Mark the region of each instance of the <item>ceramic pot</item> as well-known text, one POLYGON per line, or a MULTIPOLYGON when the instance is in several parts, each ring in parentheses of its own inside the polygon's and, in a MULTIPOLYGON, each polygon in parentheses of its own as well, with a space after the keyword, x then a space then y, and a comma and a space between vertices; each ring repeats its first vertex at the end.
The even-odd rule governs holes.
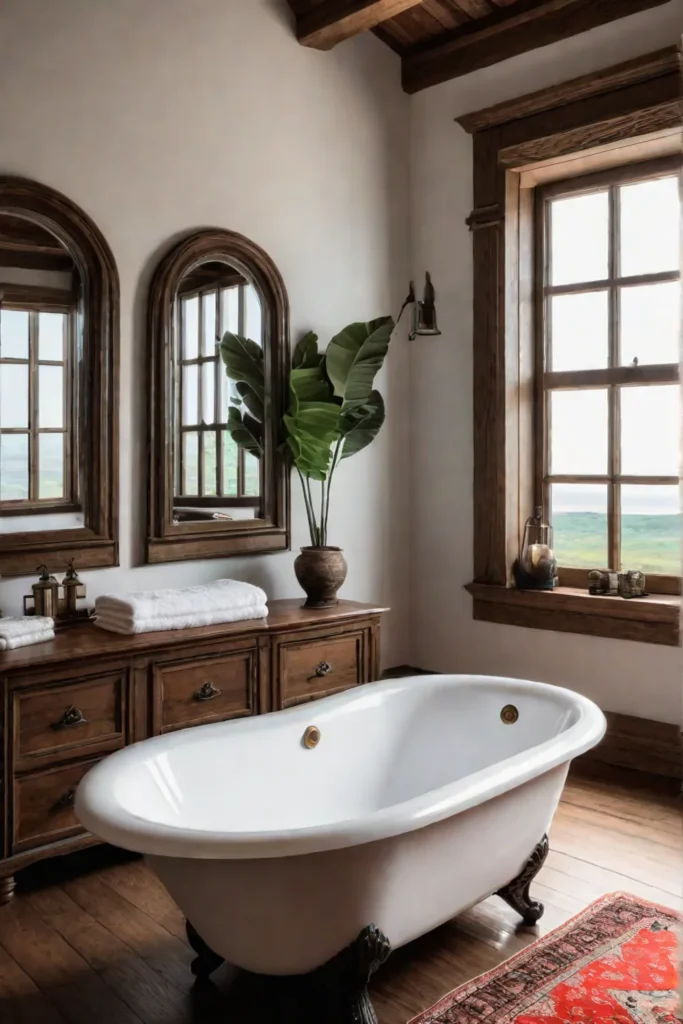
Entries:
POLYGON ((337 547, 309 547, 302 548, 294 563, 294 567, 298 582, 308 597, 303 607, 314 608, 330 607, 338 604, 337 593, 345 581, 348 567, 341 549, 337 547))

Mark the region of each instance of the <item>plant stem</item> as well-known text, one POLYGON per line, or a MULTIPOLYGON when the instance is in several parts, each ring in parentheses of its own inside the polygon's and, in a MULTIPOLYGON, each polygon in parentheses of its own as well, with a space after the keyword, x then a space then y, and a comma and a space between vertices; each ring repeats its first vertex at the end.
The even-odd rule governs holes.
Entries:
POLYGON ((301 484, 304 498, 309 529, 312 545, 316 546, 316 531, 314 518, 312 512, 312 508, 309 503, 309 499, 303 475, 302 474, 298 467, 296 467, 301 484))
POLYGON ((327 539, 329 512, 330 496, 332 484, 332 479, 338 463, 342 444, 344 439, 340 437, 336 444, 333 458, 328 479, 326 501, 325 509, 323 518, 324 526, 325 544, 327 543, 327 539))
POLYGON ((311 488, 310 477, 306 476, 305 479, 307 488, 309 505, 311 510, 311 514, 313 523, 313 533, 312 531, 313 546, 320 546, 319 529, 316 522, 311 488))
POLYGON ((325 516, 325 498, 326 496, 325 481, 321 481, 321 494, 320 517, 320 546, 326 546, 327 542, 327 534, 325 516))

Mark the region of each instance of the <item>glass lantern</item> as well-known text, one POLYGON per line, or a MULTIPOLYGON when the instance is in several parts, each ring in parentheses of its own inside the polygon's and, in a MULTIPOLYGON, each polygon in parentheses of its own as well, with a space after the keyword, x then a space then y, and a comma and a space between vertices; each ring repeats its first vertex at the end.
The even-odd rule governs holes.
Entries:
POLYGON ((552 548, 553 540, 553 530, 551 526, 543 522, 543 511, 541 506, 537 506, 532 517, 526 520, 520 556, 515 568, 516 583, 519 589, 538 589, 545 590, 554 589, 557 585, 557 562, 552 548))

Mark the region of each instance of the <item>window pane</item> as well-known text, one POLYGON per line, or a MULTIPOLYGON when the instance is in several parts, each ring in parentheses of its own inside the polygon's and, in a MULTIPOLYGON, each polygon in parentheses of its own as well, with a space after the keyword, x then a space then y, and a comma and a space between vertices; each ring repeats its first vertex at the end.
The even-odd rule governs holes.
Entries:
POLYGON ((608 191, 604 191, 551 202, 551 284, 556 285, 601 280, 608 278, 608 238, 609 210, 608 191))
POLYGON ((28 359, 29 341, 29 315, 26 311, 3 309, 0 313, 0 358, 28 359))
POLYGON ((217 494, 216 462, 217 456, 217 441, 216 434, 211 432, 204 433, 204 469, 203 492, 204 496, 213 496, 217 494))
POLYGON ((182 425, 194 425, 198 423, 198 365, 184 366, 182 372, 183 376, 182 385, 182 425))
POLYGON ((222 305, 221 314, 222 320, 221 329, 222 333, 229 331, 233 333, 239 333, 239 287, 233 287, 231 288, 222 290, 222 305))
POLYGON ((677 177, 670 177, 623 186, 620 190, 621 226, 621 276, 626 276, 675 270, 679 269, 679 202, 677 177))
POLYGON ((198 495, 198 490, 199 440, 199 433, 191 432, 183 434, 183 494, 188 495, 198 495))
POLYGON ((50 313, 40 312, 38 318, 39 360, 62 361, 64 357, 64 336, 66 316, 61 313, 50 313))
POLYGON ((551 449, 551 474, 605 475, 608 470, 608 406, 606 389, 555 391, 551 396, 551 416, 550 427, 551 449))
POLYGON ((249 453, 245 453, 245 496, 258 496, 260 493, 260 460, 249 453))
POLYGON ((256 290, 252 285, 248 285, 245 289, 245 312, 246 324, 245 329, 247 337, 262 346, 263 342, 262 337, 262 315, 260 299, 256 290))
POLYGON ((216 366, 215 361, 202 365, 202 421, 207 424, 215 423, 215 382, 216 366))
POLYGON ((28 435, 0 435, 0 500, 26 500, 29 496, 29 456, 28 435))
POLYGON ((224 475, 223 492, 224 496, 237 496, 238 492, 238 474, 237 470, 238 460, 238 449, 236 444, 228 432, 225 430, 223 444, 223 468, 224 475))
POLYGON ((680 301, 680 286, 678 282, 630 287, 620 289, 621 365, 632 365, 637 358, 639 365, 679 362, 680 301))
POLYGON ((182 334, 183 342, 182 359, 196 359, 199 354, 198 348, 199 332, 199 300, 197 296, 182 301, 182 334))
POLYGON ((551 486, 551 508, 554 550, 559 565, 565 567, 591 568, 608 569, 607 485, 571 485, 559 484, 551 486))
POLYGON ((551 301, 551 370, 562 371, 605 368, 608 364, 609 335, 608 318, 608 291, 552 296, 551 301))
POLYGON ((216 349, 216 335, 217 331, 216 316, 216 292, 211 292, 202 296, 203 310, 203 355, 210 356, 214 356, 216 349))
POLYGON ((40 434, 39 439, 39 462, 38 495, 40 499, 51 498, 62 498, 64 494, 64 434, 40 434))
POLYGON ((38 392, 39 424, 40 428, 55 428, 62 429, 64 425, 64 413, 63 370, 62 366, 39 365, 39 388, 38 392))
POLYGON ((679 490, 677 486, 657 486, 621 485, 622 566, 625 570, 638 569, 644 572, 679 575, 681 571, 681 533, 682 519, 679 506, 679 490))
POLYGON ((622 439, 621 472, 625 475, 679 476, 679 388, 675 384, 667 386, 627 387, 621 388, 621 429, 622 439))
POLYGON ((0 428, 28 428, 29 393, 29 379, 28 364, 0 364, 0 428))

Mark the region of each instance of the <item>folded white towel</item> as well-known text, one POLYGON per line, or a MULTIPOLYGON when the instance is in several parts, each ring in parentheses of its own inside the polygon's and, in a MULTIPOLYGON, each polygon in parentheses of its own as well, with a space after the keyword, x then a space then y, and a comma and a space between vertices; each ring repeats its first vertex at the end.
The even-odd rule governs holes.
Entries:
POLYGON ((144 620, 117 614, 110 611, 98 612, 95 617, 95 624, 102 629, 126 635, 141 633, 188 628, 265 618, 268 614, 267 606, 263 604, 250 607, 218 610, 208 612, 151 618, 144 620))
POLYGON ((19 617, 12 617, 0 618, 0 640, 11 641, 21 637, 50 632, 54 631, 54 621, 51 617, 37 616, 23 616, 19 617))
MULTIPOLYGON (((263 590, 248 583, 227 579, 222 579, 209 584, 181 589, 169 589, 137 593, 125 596, 104 595, 96 599, 95 613, 98 617, 106 612, 132 619, 136 622, 158 621, 170 617, 201 614, 264 606, 268 599, 263 590)), ((223 618, 212 621, 231 621, 223 618)))
POLYGON ((11 639, 6 639, 0 636, 0 651, 11 650, 44 642, 53 639, 55 635, 54 630, 41 630, 31 634, 25 634, 21 636, 17 636, 11 639))

